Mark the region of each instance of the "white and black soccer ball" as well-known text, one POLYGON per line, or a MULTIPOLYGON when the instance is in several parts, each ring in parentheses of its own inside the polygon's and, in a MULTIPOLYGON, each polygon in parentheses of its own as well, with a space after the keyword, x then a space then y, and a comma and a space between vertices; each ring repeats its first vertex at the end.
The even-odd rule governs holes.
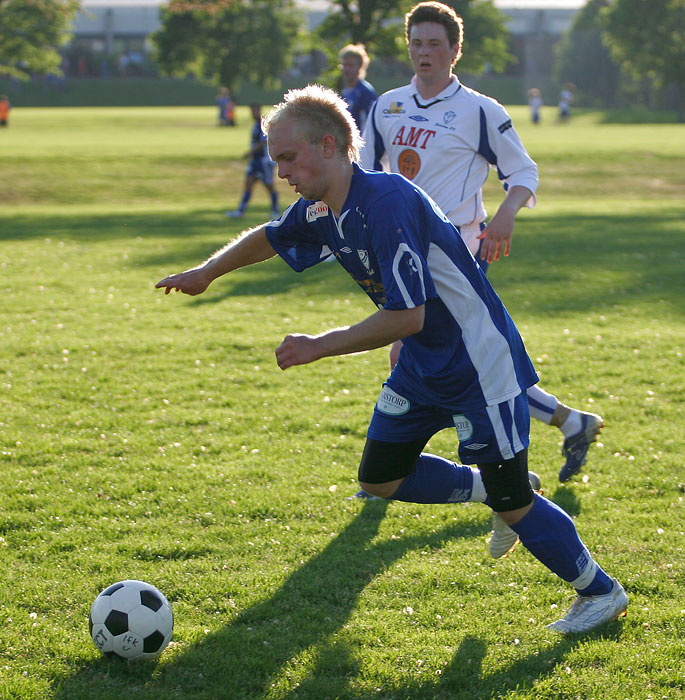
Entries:
POLYGON ((127 659, 151 659, 159 656, 168 644, 172 636, 173 626, 173 612, 167 599, 154 585, 138 580, 124 580, 108 587, 99 594, 91 606, 89 617, 90 634, 96 646, 103 654, 127 659))

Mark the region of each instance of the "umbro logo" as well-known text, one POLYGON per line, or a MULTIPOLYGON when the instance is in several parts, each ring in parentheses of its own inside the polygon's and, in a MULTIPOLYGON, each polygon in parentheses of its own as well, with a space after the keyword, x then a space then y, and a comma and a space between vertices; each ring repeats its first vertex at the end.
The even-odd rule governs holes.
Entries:
POLYGON ((429 121, 429 119, 421 115, 410 115, 409 118, 415 121, 420 122, 425 122, 429 121))
POLYGON ((474 444, 464 445, 465 450, 466 449, 473 450, 479 450, 484 448, 487 447, 487 444, 473 443, 474 444))

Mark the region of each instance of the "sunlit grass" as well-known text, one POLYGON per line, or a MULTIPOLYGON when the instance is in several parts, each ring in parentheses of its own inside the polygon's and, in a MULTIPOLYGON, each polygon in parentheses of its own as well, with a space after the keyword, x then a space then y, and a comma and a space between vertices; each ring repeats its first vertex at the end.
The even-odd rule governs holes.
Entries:
MULTIPOLYGON (((683 340, 685 336, 682 177, 674 163, 685 148, 682 127, 602 124, 600 114, 581 115, 565 127, 528 125, 524 108, 512 112, 543 174, 537 210, 520 214, 511 257, 492 266, 491 278, 521 330, 545 387, 572 405, 602 413, 608 423, 581 479, 558 485, 560 433, 537 423, 532 426, 531 466, 542 475, 545 492, 575 517, 582 536, 601 564, 624 583, 632 600, 627 618, 580 639, 561 639, 544 629, 573 595, 521 548, 502 562, 487 557, 488 510, 478 505, 430 506, 344 501, 356 488, 356 470, 370 412, 387 369, 384 349, 280 372, 272 352, 286 332, 313 332, 362 319, 374 309, 337 265, 324 265, 298 276, 277 259, 218 280, 203 297, 164 296, 152 287, 161 276, 195 264, 240 231, 223 213, 240 195, 249 120, 234 130, 213 127, 213 109, 172 108, 121 110, 19 110, 2 139, 4 167, 0 172, 1 306, 0 317, 0 698, 86 700, 96 698, 340 698, 553 700, 571 698, 682 698, 683 619, 683 340), (119 665, 103 660, 88 638, 87 610, 100 589, 120 578, 149 579, 170 598, 176 617, 175 640, 157 664, 119 665)), ((257 191, 244 227, 267 218, 269 198, 257 191)), ((431 440, 431 450, 456 458, 455 435, 446 431, 431 440)), ((489 200, 501 196, 490 182, 489 200)))

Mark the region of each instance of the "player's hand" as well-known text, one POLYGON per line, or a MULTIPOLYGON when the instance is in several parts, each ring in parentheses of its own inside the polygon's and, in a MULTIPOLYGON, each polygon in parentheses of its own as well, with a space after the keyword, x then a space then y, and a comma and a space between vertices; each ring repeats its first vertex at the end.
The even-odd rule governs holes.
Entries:
POLYGON ((296 365, 308 364, 320 358, 318 351, 317 339, 312 336, 301 334, 287 335, 275 351, 278 366, 283 370, 296 365))
POLYGON ((204 292, 212 281, 202 268, 196 268, 166 277, 156 284, 156 288, 165 288, 165 294, 169 294, 172 290, 179 291, 191 295, 198 295, 204 292))
POLYGON ((511 247, 511 239, 513 234, 515 218, 515 213, 505 208, 500 208, 490 221, 485 229, 478 238, 483 240, 480 253, 481 259, 490 262, 499 260, 501 254, 508 257, 511 247))

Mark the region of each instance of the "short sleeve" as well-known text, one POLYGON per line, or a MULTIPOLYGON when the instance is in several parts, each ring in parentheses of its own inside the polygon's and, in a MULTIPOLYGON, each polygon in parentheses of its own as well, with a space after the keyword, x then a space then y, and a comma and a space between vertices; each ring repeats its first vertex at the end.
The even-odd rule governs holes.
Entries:
POLYGON ((276 252, 293 270, 300 272, 320 262, 329 256, 331 252, 326 244, 321 231, 318 227, 307 220, 307 213, 310 208, 317 205, 300 199, 288 208, 279 219, 268 223, 265 227, 267 239, 276 252))

